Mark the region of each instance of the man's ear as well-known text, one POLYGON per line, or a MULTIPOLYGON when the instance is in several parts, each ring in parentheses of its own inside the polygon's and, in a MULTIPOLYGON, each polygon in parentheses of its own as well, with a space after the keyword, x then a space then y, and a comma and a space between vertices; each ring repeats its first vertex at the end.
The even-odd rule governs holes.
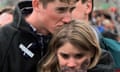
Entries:
POLYGON ((41 2, 40 4, 39 0, 32 0, 33 11, 34 10, 39 11, 40 10, 41 2))
POLYGON ((91 13, 92 9, 92 0, 87 0, 86 7, 86 12, 87 14, 91 13))

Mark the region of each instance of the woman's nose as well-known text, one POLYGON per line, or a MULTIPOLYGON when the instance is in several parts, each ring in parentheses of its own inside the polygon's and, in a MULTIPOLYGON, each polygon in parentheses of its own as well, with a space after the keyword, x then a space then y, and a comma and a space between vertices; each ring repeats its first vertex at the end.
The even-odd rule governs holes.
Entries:
POLYGON ((77 65, 77 63, 75 59, 74 58, 70 58, 69 61, 66 62, 68 62, 67 65, 69 68, 75 68, 77 65))

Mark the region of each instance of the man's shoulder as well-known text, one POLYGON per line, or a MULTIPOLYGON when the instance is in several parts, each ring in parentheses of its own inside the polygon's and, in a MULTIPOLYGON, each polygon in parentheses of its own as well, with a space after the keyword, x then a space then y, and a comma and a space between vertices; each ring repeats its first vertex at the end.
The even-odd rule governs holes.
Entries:
POLYGON ((5 26, 0 28, 0 55, 4 55, 8 49, 11 42, 12 38, 15 34, 15 32, 12 28, 11 25, 7 25, 5 26))
POLYGON ((10 32, 9 34, 10 28, 7 24, 6 26, 1 27, 0 30, 0 39, 4 38, 8 35, 9 37, 10 32))
POLYGON ((11 25, 7 25, 5 26, 0 28, 0 44, 3 44, 4 42, 4 44, 8 42, 9 42, 9 41, 11 38, 15 33, 16 32, 11 25))

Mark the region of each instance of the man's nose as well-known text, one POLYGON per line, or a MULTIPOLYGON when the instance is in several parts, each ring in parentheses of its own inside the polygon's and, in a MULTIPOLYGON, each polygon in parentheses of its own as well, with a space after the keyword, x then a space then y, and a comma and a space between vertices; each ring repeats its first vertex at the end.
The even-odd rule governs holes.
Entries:
POLYGON ((64 16, 62 20, 64 23, 69 23, 72 19, 72 14, 69 12, 67 12, 64 16))

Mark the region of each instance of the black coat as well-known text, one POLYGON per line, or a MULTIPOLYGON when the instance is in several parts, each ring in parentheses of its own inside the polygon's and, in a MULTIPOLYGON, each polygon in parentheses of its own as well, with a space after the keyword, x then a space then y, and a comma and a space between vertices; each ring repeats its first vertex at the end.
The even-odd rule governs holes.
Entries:
MULTIPOLYGON (((5 26, 1 28, 0 29, 0 72, 36 72, 36 70, 37 66, 36 68, 38 62, 41 58, 43 55, 44 54, 46 53, 47 49, 46 50, 47 46, 48 43, 46 43, 45 45, 41 45, 44 44, 39 41, 39 38, 43 38, 45 41, 47 38, 40 37, 35 33, 30 25, 25 21, 24 16, 31 12, 32 10, 32 9, 28 12, 27 10, 21 11, 23 7, 25 7, 30 6, 31 8, 31 2, 30 1, 26 1, 24 2, 18 4, 20 5, 16 6, 14 13, 14 21, 12 23, 5 26), (29 49, 24 51, 24 49, 27 49, 27 48, 29 49)), ((48 37, 48 41, 49 39, 50 41, 50 37, 48 37)))

